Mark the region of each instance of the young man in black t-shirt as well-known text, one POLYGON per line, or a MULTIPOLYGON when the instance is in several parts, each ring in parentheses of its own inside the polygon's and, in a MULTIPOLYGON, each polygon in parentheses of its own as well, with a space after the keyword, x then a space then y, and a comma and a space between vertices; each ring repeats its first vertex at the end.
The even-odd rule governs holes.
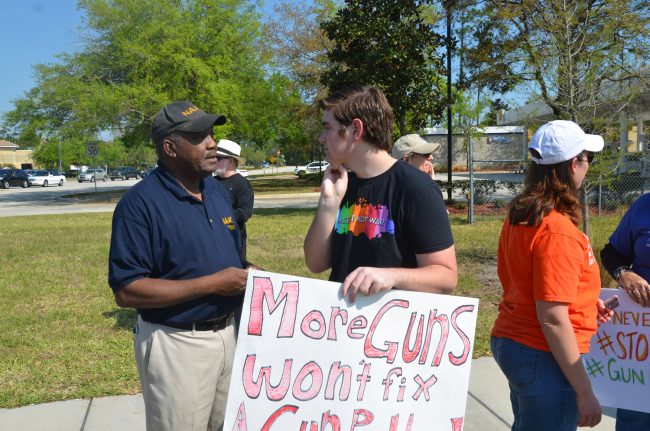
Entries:
POLYGON ((358 86, 339 91, 321 101, 323 131, 319 139, 330 163, 324 175, 318 208, 304 243, 305 262, 311 271, 317 273, 333 268, 329 280, 343 282, 342 293, 354 301, 358 294, 369 295, 393 288, 436 293, 449 293, 456 287, 457 269, 453 240, 446 210, 438 186, 425 174, 402 161, 397 161, 389 155, 393 117, 392 109, 382 92, 376 88, 358 86))

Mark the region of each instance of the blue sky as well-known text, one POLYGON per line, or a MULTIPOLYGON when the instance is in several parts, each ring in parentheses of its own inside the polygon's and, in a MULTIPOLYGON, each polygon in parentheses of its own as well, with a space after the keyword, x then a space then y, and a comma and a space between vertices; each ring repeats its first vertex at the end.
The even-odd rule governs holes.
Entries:
MULTIPOLYGON (((81 35, 81 28, 83 24, 83 16, 77 9, 77 0, 0 0, 0 38, 2 45, 0 51, 2 62, 0 69, 0 116, 13 108, 12 100, 20 97, 35 85, 33 65, 38 64, 56 62, 56 54, 77 52, 82 48, 81 35)), ((271 11, 275 0, 266 0, 265 10, 271 11)))
POLYGON ((0 115, 14 108, 10 100, 18 98, 34 86, 32 65, 40 63, 49 63, 56 60, 56 54, 75 52, 81 48, 80 34, 77 30, 82 24, 82 17, 76 8, 76 0, 0 0, 1 19, 0 30, 2 65, 0 69, 0 115))

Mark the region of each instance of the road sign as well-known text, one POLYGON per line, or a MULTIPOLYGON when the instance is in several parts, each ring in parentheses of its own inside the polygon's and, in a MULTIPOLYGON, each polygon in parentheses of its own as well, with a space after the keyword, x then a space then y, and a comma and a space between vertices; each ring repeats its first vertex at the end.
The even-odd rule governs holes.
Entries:
POLYGON ((99 151, 99 142, 94 141, 92 142, 87 142, 86 145, 86 150, 87 156, 92 157, 94 157, 98 155, 99 151))

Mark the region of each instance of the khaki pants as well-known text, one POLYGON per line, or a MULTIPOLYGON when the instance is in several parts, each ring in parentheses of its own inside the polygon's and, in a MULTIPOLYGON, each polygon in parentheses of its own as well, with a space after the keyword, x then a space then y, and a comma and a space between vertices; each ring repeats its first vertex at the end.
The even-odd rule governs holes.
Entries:
POLYGON ((152 431, 207 431, 222 431, 235 349, 235 335, 233 321, 221 331, 185 331, 143 321, 138 315, 134 339, 134 349, 145 407, 147 430, 152 431))

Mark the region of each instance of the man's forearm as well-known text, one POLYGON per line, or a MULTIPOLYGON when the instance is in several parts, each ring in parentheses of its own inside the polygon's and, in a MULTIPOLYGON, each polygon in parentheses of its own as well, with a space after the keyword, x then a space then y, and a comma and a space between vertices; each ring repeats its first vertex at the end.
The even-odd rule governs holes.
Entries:
POLYGON ((431 266, 416 268, 391 268, 395 273, 395 288, 404 290, 443 294, 449 294, 455 289, 457 282, 457 275, 456 271, 441 265, 431 265, 431 266))
POLYGON ((398 278, 395 287, 400 289, 445 294, 451 293, 455 289, 457 282, 457 265, 455 251, 455 247, 452 245, 446 249, 431 253, 421 254, 416 255, 417 264, 417 268, 398 270, 398 278))
POLYGON ((227 268, 216 273, 187 280, 172 280, 148 278, 142 278, 135 281, 115 292, 116 303, 121 307, 140 308, 163 308, 186 302, 210 294, 235 295, 244 291, 247 271, 239 268, 227 268))

